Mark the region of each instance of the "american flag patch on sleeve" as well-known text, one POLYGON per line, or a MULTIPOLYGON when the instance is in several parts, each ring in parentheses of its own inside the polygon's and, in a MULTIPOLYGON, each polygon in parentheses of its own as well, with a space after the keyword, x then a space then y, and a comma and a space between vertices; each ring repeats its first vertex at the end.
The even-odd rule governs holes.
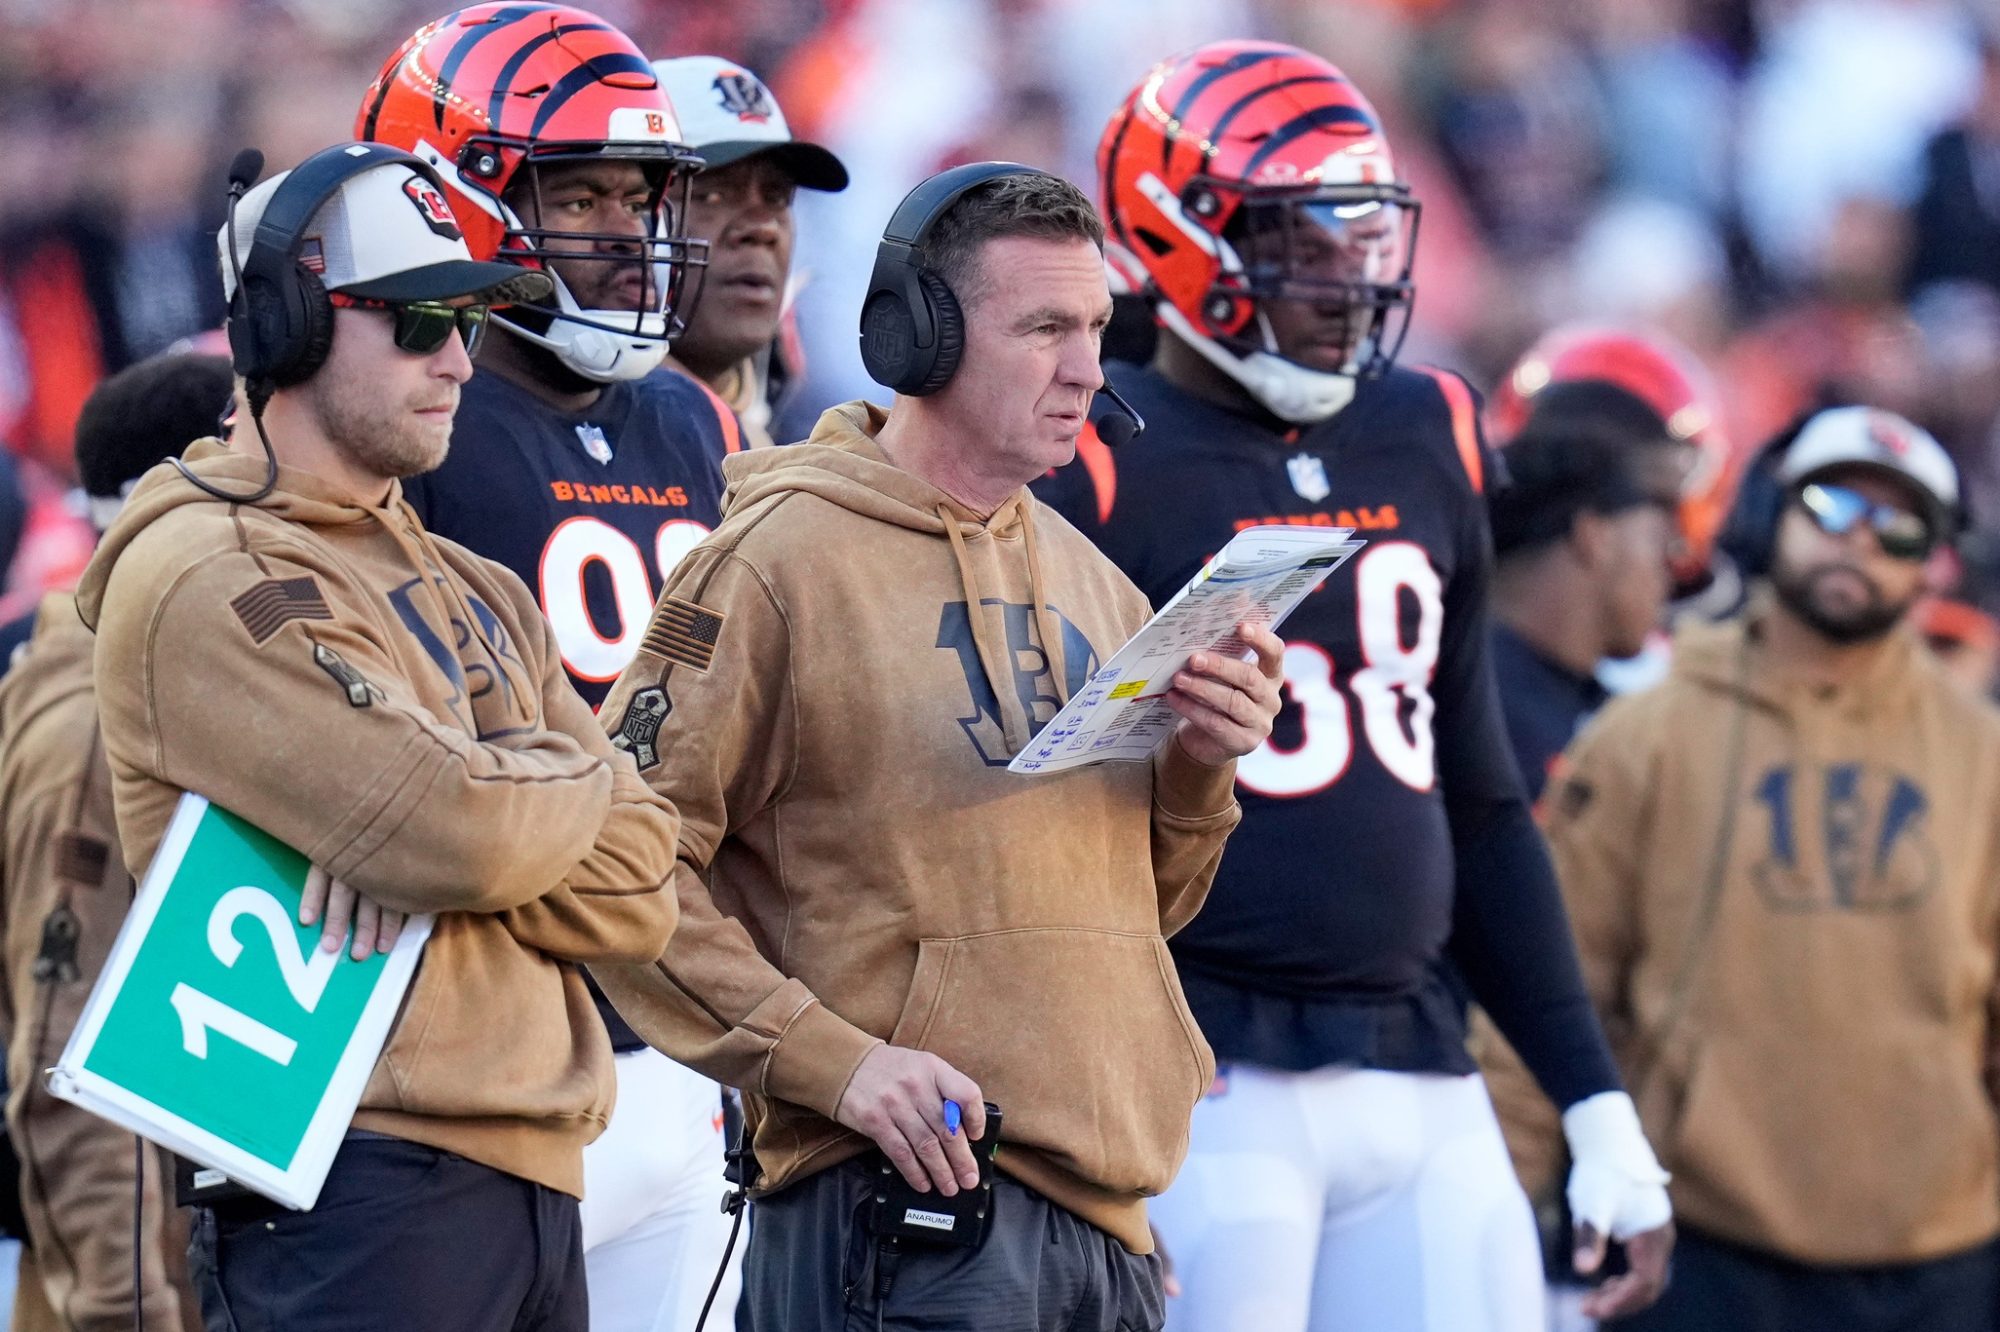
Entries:
POLYGON ((700 605, 669 596, 661 600, 643 638, 641 650, 700 672, 707 672, 725 617, 700 605))
POLYGON ((294 620, 331 620, 333 616, 315 579, 309 575, 286 579, 266 579, 240 594, 229 603, 257 645, 261 645, 286 624, 294 620))

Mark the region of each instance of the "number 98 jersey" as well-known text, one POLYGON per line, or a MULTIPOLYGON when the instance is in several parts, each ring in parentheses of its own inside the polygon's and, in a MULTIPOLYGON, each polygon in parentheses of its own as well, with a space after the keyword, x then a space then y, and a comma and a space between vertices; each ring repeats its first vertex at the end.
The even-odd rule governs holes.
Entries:
POLYGON ((1481 490, 1496 464, 1480 438, 1473 392, 1449 372, 1398 368, 1360 384, 1352 402, 1329 421, 1291 431, 1269 418, 1240 415, 1177 389, 1152 370, 1113 364, 1106 371, 1148 422, 1146 432, 1114 454, 1086 430, 1077 460, 1036 484, 1037 493, 1083 531, 1159 606, 1238 530, 1258 523, 1353 527, 1366 544, 1285 622, 1284 704, 1269 741, 1237 766, 1243 822, 1231 836, 1206 906, 1171 943, 1192 1006, 1219 1058, 1295 1070, 1340 1063, 1441 1072, 1467 1072, 1460 1002, 1442 960, 1453 923, 1454 863, 1451 810, 1459 803, 1523 800, 1486 660, 1485 608, 1491 551, 1481 490))
POLYGON ((448 457, 437 471, 405 481, 404 493, 428 529, 509 567, 534 591, 557 641, 568 677, 594 709, 635 654, 667 571, 720 521, 721 458, 741 448, 739 425, 730 409, 704 385, 667 367, 639 380, 608 384, 590 409, 565 413, 491 370, 478 371, 463 388, 448 457))

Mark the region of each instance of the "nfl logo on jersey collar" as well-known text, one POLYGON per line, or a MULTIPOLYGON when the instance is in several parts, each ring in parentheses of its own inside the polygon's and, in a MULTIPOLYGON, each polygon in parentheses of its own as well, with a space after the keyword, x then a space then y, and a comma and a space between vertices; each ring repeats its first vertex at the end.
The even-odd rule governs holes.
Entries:
POLYGON ((590 457, 602 465, 608 465, 612 461, 613 453, 609 441, 601 428, 593 424, 579 424, 575 429, 584 450, 590 457))
POLYGON ((1309 502, 1316 502, 1326 498, 1332 489, 1323 462, 1319 457, 1306 453, 1301 453, 1288 459, 1286 465, 1291 483, 1296 493, 1309 502))

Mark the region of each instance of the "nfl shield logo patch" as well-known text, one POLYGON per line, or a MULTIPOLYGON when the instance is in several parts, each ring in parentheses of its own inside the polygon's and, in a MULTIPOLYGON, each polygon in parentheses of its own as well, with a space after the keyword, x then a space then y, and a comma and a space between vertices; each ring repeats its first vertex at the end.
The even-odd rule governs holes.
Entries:
POLYGON ((1296 493, 1308 501, 1315 502, 1325 499, 1330 493, 1331 489, 1323 461, 1318 457, 1304 452, 1287 459, 1287 469, 1291 483, 1296 493))
POLYGON ((608 440, 601 428, 593 424, 582 424, 575 428, 586 454, 602 465, 608 465, 612 460, 612 449, 608 440))

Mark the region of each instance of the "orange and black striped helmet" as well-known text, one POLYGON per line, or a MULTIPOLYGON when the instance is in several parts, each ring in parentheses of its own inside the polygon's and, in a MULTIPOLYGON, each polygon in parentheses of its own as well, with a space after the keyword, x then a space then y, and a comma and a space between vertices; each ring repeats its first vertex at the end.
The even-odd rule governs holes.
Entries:
POLYGON ((622 262, 631 263, 631 236, 563 233, 569 244, 552 250, 548 240, 557 233, 539 225, 537 165, 585 158, 635 161, 648 169, 653 219, 647 270, 665 276, 652 300, 667 310, 686 264, 699 261, 699 247, 682 234, 686 182, 702 162, 682 143, 674 110, 645 56, 625 33, 588 11, 554 4, 502 2, 460 8, 420 28, 389 58, 365 94, 356 119, 356 137, 398 146, 429 161, 438 171, 475 259, 503 258, 539 268, 550 257, 576 259, 578 242, 601 241, 622 262))
POLYGON ((1697 580, 1707 568, 1736 487, 1738 467, 1720 420, 1721 405, 1714 381, 1695 355, 1664 334, 1589 324, 1569 324, 1552 329, 1524 354, 1497 387, 1487 408, 1488 437, 1502 447, 1523 429, 1533 414, 1538 397, 1553 385, 1595 383, 1618 389, 1643 404, 1659 420, 1661 437, 1692 449, 1676 514, 1682 547, 1674 562, 1674 575, 1683 585, 1697 580))
POLYGON ((1410 273, 1418 208, 1407 185, 1399 180, 1378 117, 1366 98, 1335 65, 1295 47, 1263 41, 1223 41, 1171 57, 1153 68, 1112 117, 1100 141, 1097 160, 1104 212, 1112 236, 1143 265, 1161 322, 1182 335, 1212 339, 1237 355, 1282 354, 1258 314, 1259 301, 1278 299, 1337 304, 1350 312, 1354 341, 1346 373, 1377 374, 1394 360, 1413 295, 1410 273))

